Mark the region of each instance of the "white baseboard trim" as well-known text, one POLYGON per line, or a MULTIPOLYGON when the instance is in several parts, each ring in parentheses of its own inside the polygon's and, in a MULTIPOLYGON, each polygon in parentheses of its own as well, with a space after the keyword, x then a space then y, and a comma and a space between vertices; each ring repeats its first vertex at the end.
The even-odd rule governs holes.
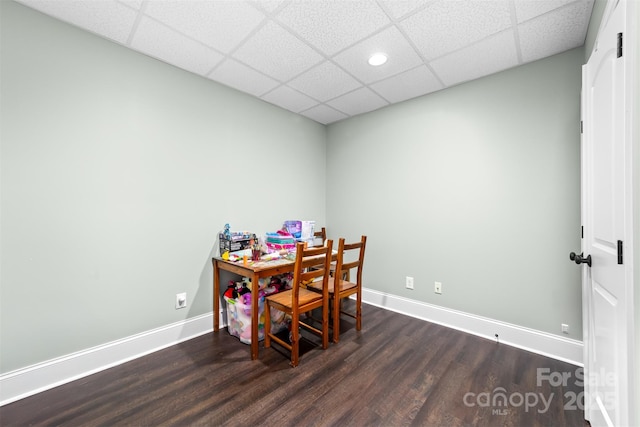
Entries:
POLYGON ((145 355, 213 331, 213 322, 212 313, 208 313, 98 346, 13 371, 0 376, 0 406, 7 404, 118 365, 145 355))
POLYGON ((495 341, 495 334, 499 334, 499 342, 508 345, 556 359, 579 366, 583 366, 583 342, 487 318, 451 309, 369 289, 363 289, 362 299, 365 303, 420 319, 438 324, 495 341))
MULTIPOLYGON (((4 405, 126 362, 212 331, 212 312, 199 316, 71 354, 0 375, 0 406, 4 405)), ((581 366, 582 365, 583 342, 491 319, 385 293, 369 289, 363 289, 363 302, 389 310, 489 339, 495 340, 495 333, 499 334, 501 343, 581 366)), ((221 314, 220 323, 224 327, 224 319, 221 314)))

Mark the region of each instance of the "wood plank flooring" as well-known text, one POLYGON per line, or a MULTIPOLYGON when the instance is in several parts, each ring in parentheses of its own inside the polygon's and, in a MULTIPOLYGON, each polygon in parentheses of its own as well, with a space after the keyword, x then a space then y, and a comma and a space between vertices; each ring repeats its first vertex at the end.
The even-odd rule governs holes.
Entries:
POLYGON ((576 366, 372 306, 363 305, 363 331, 356 332, 353 319, 343 319, 341 341, 324 352, 318 345, 305 344, 299 367, 291 368, 286 354, 260 346, 260 360, 249 361, 249 348, 223 330, 211 333, 0 408, 0 426, 374 426, 584 426, 584 413, 581 408, 582 387, 576 381, 576 366), (567 382, 553 381, 558 375, 569 375, 567 382))

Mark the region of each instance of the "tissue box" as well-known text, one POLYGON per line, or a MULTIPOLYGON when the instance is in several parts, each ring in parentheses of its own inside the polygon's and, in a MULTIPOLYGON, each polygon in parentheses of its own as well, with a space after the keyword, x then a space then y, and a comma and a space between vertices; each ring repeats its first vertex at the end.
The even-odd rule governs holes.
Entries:
POLYGON ((302 221, 301 232, 301 239, 306 240, 312 239, 314 238, 315 226, 315 221, 302 221))

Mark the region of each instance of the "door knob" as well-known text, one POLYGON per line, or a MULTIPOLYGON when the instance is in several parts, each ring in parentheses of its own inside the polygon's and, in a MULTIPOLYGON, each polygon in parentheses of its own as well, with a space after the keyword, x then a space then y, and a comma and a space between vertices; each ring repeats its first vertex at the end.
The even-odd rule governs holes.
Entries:
POLYGON ((570 255, 570 260, 574 261, 576 264, 580 264, 585 263, 590 267, 592 266, 592 262, 591 255, 586 256, 585 258, 582 253, 578 256, 575 252, 571 252, 570 255))

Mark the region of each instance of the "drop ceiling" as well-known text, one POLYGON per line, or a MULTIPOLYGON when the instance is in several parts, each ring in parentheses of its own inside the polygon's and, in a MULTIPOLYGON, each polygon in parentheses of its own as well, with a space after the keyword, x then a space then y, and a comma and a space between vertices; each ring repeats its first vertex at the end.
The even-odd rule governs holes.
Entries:
POLYGON ((559 53, 583 45, 594 0, 254 0, 17 0, 25 5, 159 60, 241 91, 321 123, 327 124, 426 94, 559 53), (374 52, 383 52, 389 57, 385 64, 375 68, 367 63, 374 52))

